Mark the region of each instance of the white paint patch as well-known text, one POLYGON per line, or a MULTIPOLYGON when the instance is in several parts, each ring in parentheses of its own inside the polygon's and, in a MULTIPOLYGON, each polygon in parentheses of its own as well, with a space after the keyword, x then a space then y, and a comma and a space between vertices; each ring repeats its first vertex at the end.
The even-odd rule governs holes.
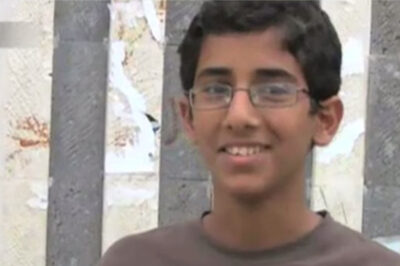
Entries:
POLYGON ((355 1, 356 0, 341 0, 342 5, 344 5, 344 10, 347 12, 349 12, 353 10, 354 9, 355 1))
POLYGON ((138 206, 142 204, 146 201, 156 196, 156 191, 152 190, 142 189, 138 189, 128 188, 124 186, 116 186, 111 188, 107 191, 106 200, 106 207, 117 206, 138 206))
POLYGON ((365 63, 364 50, 364 46, 362 41, 354 38, 349 38, 349 40, 345 43, 343 51, 343 59, 342 74, 341 72, 342 77, 350 76, 352 75, 361 74, 365 72, 365 63))
POLYGON ((163 36, 161 24, 157 16, 157 14, 155 6, 153 0, 142 0, 143 8, 147 22, 150 28, 153 38, 159 43, 163 41, 163 36))
POLYGON ((114 41, 111 45, 111 66, 109 79, 109 83, 110 87, 118 90, 124 94, 127 98, 130 104, 130 108, 134 109, 141 112, 145 112, 146 108, 145 98, 135 89, 128 78, 125 74, 123 64, 125 57, 125 41, 114 41))
POLYGON ((132 28, 136 27, 138 24, 137 19, 143 18, 144 16, 144 11, 142 5, 142 4, 139 0, 135 0, 127 3, 113 3, 108 5, 110 10, 111 18, 112 21, 115 21, 117 19, 117 15, 120 14, 122 22, 125 26, 132 28))
POLYGON ((35 195, 33 197, 27 201, 27 205, 32 208, 35 209, 47 210, 48 204, 48 187, 46 183, 47 182, 32 182, 30 185, 31 192, 35 195))
POLYGON ((400 253, 400 236, 394 236, 390 237, 385 237, 373 239, 377 242, 383 245, 393 251, 400 253))
POLYGON ((122 63, 125 58, 125 43, 122 41, 116 41, 111 44, 111 54, 110 58, 111 62, 109 80, 109 85, 112 89, 116 89, 126 100, 128 104, 127 108, 121 103, 115 104, 111 107, 115 115, 123 120, 127 120, 131 122, 135 125, 135 136, 133 144, 129 144, 122 148, 122 152, 107 152, 105 167, 107 173, 123 173, 146 172, 154 172, 155 136, 151 123, 145 115, 146 109, 146 104, 145 99, 133 86, 125 74, 122 63))
POLYGON ((327 147, 317 148, 317 154, 316 158, 317 162, 327 164, 331 163, 335 159, 341 156, 346 156, 344 157, 350 156, 353 149, 357 140, 365 131, 365 124, 364 119, 359 119, 357 120, 344 126, 344 127, 338 134, 331 144, 327 147))

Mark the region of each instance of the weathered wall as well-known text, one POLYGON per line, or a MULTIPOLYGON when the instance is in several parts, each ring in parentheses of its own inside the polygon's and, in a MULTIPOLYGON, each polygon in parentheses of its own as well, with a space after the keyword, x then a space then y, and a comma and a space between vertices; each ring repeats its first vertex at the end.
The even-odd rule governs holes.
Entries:
POLYGON ((339 221, 357 230, 361 230, 362 219, 364 150, 367 87, 371 12, 371 0, 321 0, 322 6, 329 15, 339 34, 343 49, 343 64, 342 75, 343 81, 340 96, 344 103, 344 117, 338 133, 334 140, 328 147, 318 148, 315 153, 312 201, 313 209, 327 209, 339 221))
POLYGON ((114 0, 110 8, 112 17, 109 71, 109 80, 105 168, 103 238, 103 250, 107 249, 110 244, 124 235, 157 227, 159 180, 158 176, 159 158, 159 141, 160 137, 158 129, 161 121, 161 112, 163 60, 164 28, 166 0, 132 0, 128 1, 114 0), (150 115, 158 121, 151 123, 146 114, 150 115))
POLYGON ((395 248, 400 252, 400 160, 400 16, 400 1, 375 0, 372 5, 371 49, 370 62, 370 75, 369 84, 367 128, 366 141, 365 183, 363 226, 363 232, 370 237, 378 237, 395 248))
POLYGON ((0 45, 0 148, 1 153, 0 161, 0 265, 5 266, 19 265, 23 266, 32 265, 39 266, 45 264, 45 257, 48 173, 51 88, 52 54, 53 50, 53 2, 45 0, 33 1, 0 1, 0 24, 7 25, 2 32, 2 41, 0 45), (33 35, 32 29, 36 29, 37 36, 33 35), (19 28, 19 32, 9 30, 19 28), (32 38, 26 38, 30 33, 32 38))

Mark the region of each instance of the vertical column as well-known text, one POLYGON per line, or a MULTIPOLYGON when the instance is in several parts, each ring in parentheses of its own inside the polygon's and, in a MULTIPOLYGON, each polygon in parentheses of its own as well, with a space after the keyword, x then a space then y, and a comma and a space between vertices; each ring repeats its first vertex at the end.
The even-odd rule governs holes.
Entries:
POLYGON ((105 131, 105 111, 107 80, 109 21, 108 1, 55 1, 54 32, 55 45, 53 63, 52 109, 50 167, 50 179, 47 242, 47 265, 95 265, 101 255, 101 239, 102 217, 104 143, 105 131))
MULTIPOLYGON (((366 151, 363 227, 363 232, 370 237, 383 237, 400 236, 400 131, 400 12, 400 1, 376 0, 372 5, 371 51, 370 62, 370 74, 368 96, 368 109, 366 151)), ((400 243, 399 238, 396 243, 400 243)))
POLYGON ((166 32, 167 44, 165 50, 163 96, 162 130, 161 145, 160 172, 159 215, 159 225, 165 225, 190 219, 199 217, 202 211, 210 208, 210 191, 209 174, 207 170, 200 161, 197 153, 185 137, 180 127, 180 122, 175 104, 177 99, 182 96, 182 90, 179 75, 179 60, 177 52, 178 45, 181 41, 188 26, 195 13, 197 13, 202 1, 168 1, 167 9, 166 32))
POLYGON ((341 1, 321 0, 322 7, 329 15, 339 34, 343 46, 342 86, 340 94, 345 108, 343 121, 336 137, 330 145, 316 150, 314 161, 314 172, 313 197, 312 205, 314 209, 326 209, 333 215, 335 219, 357 230, 361 230, 363 198, 364 140, 366 112, 367 81, 368 75, 367 69, 370 35, 371 1, 367 0, 341 1))

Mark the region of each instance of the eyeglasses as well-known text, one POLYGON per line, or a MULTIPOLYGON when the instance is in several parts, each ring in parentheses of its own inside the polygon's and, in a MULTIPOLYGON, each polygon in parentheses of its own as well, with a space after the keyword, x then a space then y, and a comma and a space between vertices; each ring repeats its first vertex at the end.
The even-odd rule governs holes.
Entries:
POLYGON ((289 83, 270 83, 257 85, 253 86, 248 89, 235 89, 231 86, 226 84, 213 83, 193 88, 189 92, 189 101, 192 108, 200 110, 205 110, 225 108, 229 107, 235 92, 239 91, 243 91, 247 93, 253 106, 258 107, 279 108, 292 106, 297 103, 299 93, 303 93, 309 96, 309 92, 305 89, 299 89, 295 86, 289 83))

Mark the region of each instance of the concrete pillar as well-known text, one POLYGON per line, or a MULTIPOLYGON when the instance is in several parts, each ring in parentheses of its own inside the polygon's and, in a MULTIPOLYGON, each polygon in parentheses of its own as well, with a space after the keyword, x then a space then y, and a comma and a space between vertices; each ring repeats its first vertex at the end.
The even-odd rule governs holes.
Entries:
POLYGON ((95 265, 101 256, 101 248, 103 195, 105 120, 105 109, 107 85, 109 21, 108 1, 55 1, 54 33, 55 45, 54 52, 53 67, 52 109, 50 166, 50 179, 47 242, 47 256, 46 261, 48 266, 69 265, 95 265))
POLYGON ((388 237, 400 235, 400 144, 400 16, 400 1, 376 0, 372 4, 372 18, 371 37, 370 74, 368 96, 368 113, 366 137, 365 178, 364 186, 363 233, 370 237, 388 237))

